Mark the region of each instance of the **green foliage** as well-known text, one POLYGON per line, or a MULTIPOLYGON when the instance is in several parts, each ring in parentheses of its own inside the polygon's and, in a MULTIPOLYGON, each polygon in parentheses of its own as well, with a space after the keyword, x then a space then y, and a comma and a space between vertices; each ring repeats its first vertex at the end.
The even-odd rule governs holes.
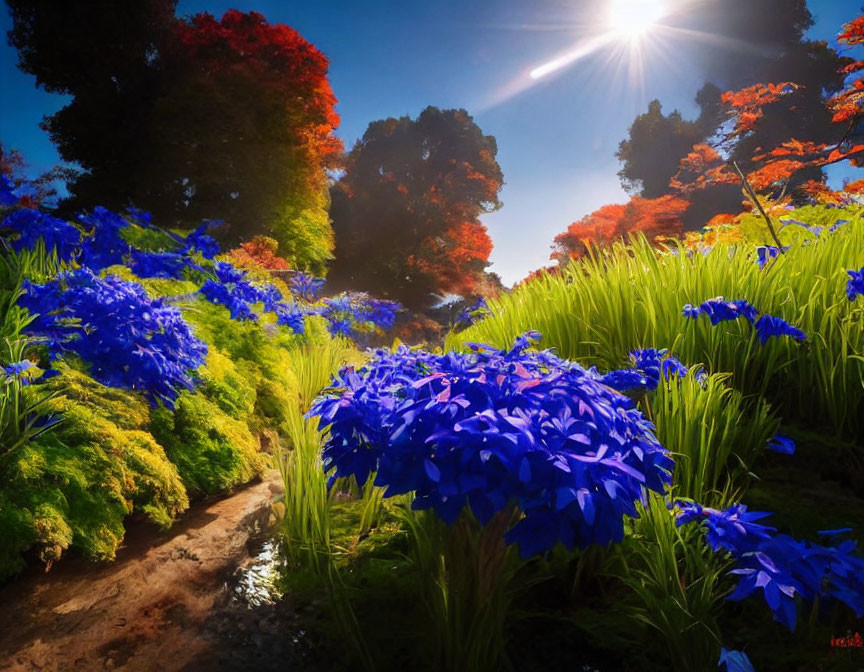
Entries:
POLYGON ((252 434, 247 424, 232 417, 203 395, 184 391, 177 400, 176 409, 172 412, 162 407, 153 410, 150 430, 156 439, 164 448, 190 492, 206 494, 216 494, 228 491, 248 481, 262 472, 265 464, 259 449, 259 442, 252 434))
POLYGON ((322 277, 326 272, 328 263, 333 259, 334 237, 328 212, 329 202, 329 195, 326 191, 321 195, 316 195, 306 207, 287 206, 273 222, 270 228, 271 235, 278 241, 280 254, 286 258, 291 267, 322 277))
POLYGON ((146 251, 176 251, 180 248, 180 244, 165 231, 158 228, 145 228, 134 223, 120 231, 121 238, 127 242, 131 247, 146 251))
MULTIPOLYGON (((49 410, 62 417, 61 425, 0 456, 0 527, 4 540, 0 554, 0 578, 5 578, 22 567, 20 552, 35 545, 42 560, 50 565, 73 545, 92 559, 112 559, 124 535, 123 520, 132 512, 144 513, 157 524, 166 528, 188 504, 186 490, 174 465, 170 462, 163 449, 146 430, 150 410, 142 397, 130 392, 104 387, 81 372, 61 364, 62 375, 51 382, 49 391, 59 395, 48 402, 49 410)), ((39 387, 26 388, 28 395, 45 394, 39 387)))
POLYGON ((277 462, 285 487, 283 502, 284 512, 280 519, 287 557, 291 566, 307 568, 323 576, 330 564, 330 516, 327 477, 324 471, 321 455, 323 439, 318 424, 318 418, 305 418, 299 407, 289 414, 287 438, 290 442, 290 449, 277 451, 277 462))
MULTIPOLYGON (((0 536, 5 541, 0 556, 0 580, 22 568, 21 553, 32 546, 49 565, 72 546, 93 559, 111 559, 123 537, 125 516, 137 512, 166 528, 188 504, 188 495, 225 493, 259 475, 269 462, 264 447, 278 447, 280 436, 289 436, 297 419, 301 388, 292 367, 298 360, 310 401, 350 352, 347 342, 331 339, 320 318, 312 318, 306 335, 294 336, 265 319, 260 324, 231 321, 228 310, 192 296, 197 286, 188 280, 148 279, 140 281, 152 297, 168 297, 181 308, 199 336, 209 343, 208 358, 197 373, 200 383, 195 393, 183 392, 174 411, 161 407, 153 409, 135 392, 102 386, 89 377, 85 364, 68 357, 55 364, 62 374, 45 385, 25 386, 13 378, 0 386, 0 436, 5 454, 0 457, 0 536), (50 413, 62 421, 46 431, 38 425, 41 416, 50 413), (310 363, 303 369, 304 353, 312 353, 310 363)), ((5 340, 0 356, 2 365, 27 358, 37 361, 41 352, 19 336, 29 317, 15 305, 23 278, 42 279, 57 272, 57 260, 38 251, 0 257, 0 329, 5 340)), ((105 272, 138 281, 126 266, 113 266, 105 272)), ((128 228, 146 235, 146 229, 128 228)))
MULTIPOLYGON (((453 526, 446 525, 433 511, 413 511, 409 495, 401 509, 403 523, 409 531, 413 564, 420 577, 421 594, 429 616, 434 639, 433 650, 435 658, 432 669, 454 672, 468 672, 500 669, 505 651, 505 625, 512 592, 511 580, 520 564, 515 548, 505 544, 504 533, 511 522, 505 513, 499 513, 487 526, 482 526, 466 511, 453 526)), ((519 516, 515 510, 510 515, 519 516)))
POLYGON ((648 416, 655 422, 658 441, 672 454, 676 464, 673 479, 676 496, 692 499, 707 506, 722 507, 738 500, 754 463, 778 429, 779 420, 770 414, 766 403, 760 399, 747 404, 739 392, 726 386, 727 374, 710 375, 701 384, 692 374, 684 378, 673 376, 662 382, 650 400, 648 416))
POLYGON ((728 568, 724 559, 712 553, 701 541, 696 526, 677 527, 662 498, 652 493, 646 506, 640 506, 640 517, 632 521, 633 531, 615 551, 618 562, 612 573, 632 590, 620 607, 627 620, 627 637, 634 648, 639 647, 648 660, 665 660, 664 669, 685 670, 714 670, 720 653, 721 642, 717 619, 725 588, 720 579, 728 568))

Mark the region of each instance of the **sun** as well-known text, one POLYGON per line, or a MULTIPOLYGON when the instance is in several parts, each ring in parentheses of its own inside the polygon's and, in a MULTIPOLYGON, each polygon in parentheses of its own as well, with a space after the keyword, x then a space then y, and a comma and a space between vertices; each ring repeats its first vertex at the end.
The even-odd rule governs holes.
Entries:
POLYGON ((637 38, 648 32, 665 14, 665 8, 663 0, 610 0, 608 14, 609 28, 620 36, 628 38, 637 38))

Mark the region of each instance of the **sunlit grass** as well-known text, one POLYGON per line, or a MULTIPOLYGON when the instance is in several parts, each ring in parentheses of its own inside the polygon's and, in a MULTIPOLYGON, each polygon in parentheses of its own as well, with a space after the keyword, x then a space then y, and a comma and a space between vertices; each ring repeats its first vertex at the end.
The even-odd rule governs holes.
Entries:
POLYGON ((458 347, 470 340, 505 348, 516 335, 535 329, 543 333, 542 347, 554 347, 562 356, 605 369, 623 366, 631 349, 642 347, 669 348, 688 365, 703 364, 709 373, 731 372, 730 385, 744 394, 762 394, 786 419, 826 427, 829 431, 860 436, 864 428, 864 308, 845 297, 846 270, 864 266, 864 225, 860 218, 812 244, 796 246, 764 269, 760 269, 747 249, 720 244, 707 255, 687 255, 681 247, 660 254, 642 237, 630 245, 619 244, 571 264, 560 276, 545 275, 489 303, 493 316, 458 334, 448 336, 447 347, 458 347), (682 307, 718 296, 734 299, 745 298, 763 312, 782 317, 809 335, 804 345, 787 338, 773 339, 762 346, 750 325, 742 320, 712 326, 706 318, 692 320, 682 316, 682 307))

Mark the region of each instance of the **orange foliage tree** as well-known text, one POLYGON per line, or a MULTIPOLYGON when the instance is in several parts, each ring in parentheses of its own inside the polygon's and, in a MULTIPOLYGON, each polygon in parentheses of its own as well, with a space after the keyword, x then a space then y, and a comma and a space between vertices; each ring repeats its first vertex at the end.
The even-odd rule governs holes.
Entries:
POLYGON ((278 240, 265 236, 256 236, 250 241, 241 243, 239 247, 229 251, 228 255, 234 265, 244 269, 270 272, 277 271, 286 271, 291 269, 290 265, 281 257, 277 255, 278 247, 278 240))
POLYGON ((497 145, 493 136, 484 135, 465 110, 442 110, 429 106, 415 119, 404 117, 373 122, 345 159, 345 175, 333 186, 331 213, 336 239, 336 257, 328 278, 330 288, 354 288, 393 298, 414 309, 424 309, 435 303, 435 296, 453 292, 467 297, 483 289, 492 243, 479 216, 499 208, 498 194, 504 180, 496 159, 497 145))
POLYGON ((632 198, 629 203, 621 205, 606 205, 570 225, 566 231, 556 236, 551 258, 561 264, 584 255, 591 246, 607 245, 617 240, 623 239, 631 233, 642 233, 652 240, 664 237, 679 237, 683 229, 682 216, 690 204, 686 199, 669 194, 656 199, 632 198))
MULTIPOLYGON (((761 148, 751 157, 745 185, 756 191, 776 196, 794 191, 797 198, 825 202, 834 202, 838 199, 822 180, 810 180, 795 182, 794 178, 804 171, 848 160, 855 166, 864 165, 864 85, 864 60, 849 61, 841 70, 845 78, 843 89, 829 98, 826 105, 839 129, 839 140, 833 143, 819 143, 791 138, 768 150, 761 148)), ((713 146, 703 144, 694 146, 693 151, 681 161, 678 172, 670 183, 670 188, 684 196, 712 185, 742 182, 738 169, 725 158, 737 144, 751 135, 764 116, 764 106, 777 103, 800 88, 794 81, 773 84, 762 84, 724 93, 721 100, 727 107, 729 122, 726 132, 720 135, 713 146)), ((849 47, 864 45, 864 15, 844 25, 838 37, 839 44, 849 47)), ((794 112, 794 99, 788 108, 794 112)))

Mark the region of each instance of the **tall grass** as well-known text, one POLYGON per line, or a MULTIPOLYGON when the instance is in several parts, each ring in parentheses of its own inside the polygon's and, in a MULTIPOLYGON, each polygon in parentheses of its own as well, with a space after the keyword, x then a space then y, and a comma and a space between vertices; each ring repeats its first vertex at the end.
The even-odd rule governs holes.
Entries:
POLYGON ((276 460, 284 485, 282 525, 288 559, 292 564, 307 567, 322 575, 330 561, 329 494, 322 459, 324 434, 319 427, 318 417, 304 417, 316 395, 330 383, 332 377, 344 363, 349 352, 347 341, 332 339, 325 342, 301 346, 291 351, 291 366, 298 383, 296 405, 287 414, 284 426, 288 443, 287 449, 277 442, 276 460))
MULTIPOLYGON (((0 252, 0 369, 25 359, 27 349, 33 344, 21 333, 34 318, 16 304, 23 292, 22 285, 25 280, 39 281, 56 272, 59 265, 55 254, 47 255, 41 240, 34 251, 13 252, 4 242, 0 252)), ((12 452, 34 439, 52 426, 45 418, 47 402, 56 395, 38 392, 28 388, 20 377, 8 377, 0 370, 0 456, 12 452)))
POLYGON ((684 378, 673 376, 661 383, 646 408, 646 413, 655 422, 657 438, 676 460, 673 482, 675 496, 689 498, 708 506, 725 506, 740 497, 754 463, 777 430, 780 421, 769 412, 768 405, 761 399, 745 401, 741 393, 724 385, 729 374, 713 374, 701 382, 692 373, 684 378))
POLYGON ((292 566, 303 566, 322 574, 329 563, 330 545, 330 519, 327 477, 323 468, 321 453, 323 438, 316 418, 305 418, 298 407, 290 412, 286 421, 290 450, 277 449, 277 462, 284 484, 282 530, 287 559, 292 566))
POLYGON ((489 303, 493 316, 448 339, 447 347, 460 347, 465 341, 479 341, 505 348, 517 335, 534 328, 543 334, 545 347, 555 347, 562 356, 604 368, 616 368, 626 361, 628 351, 640 347, 670 347, 686 364, 703 364, 710 373, 731 372, 730 384, 743 393, 764 395, 786 417, 828 427, 839 433, 862 437, 864 426, 864 308, 845 297, 846 270, 864 267, 864 223, 860 218, 808 245, 797 245, 764 269, 759 269, 749 249, 718 244, 708 255, 690 254, 680 247, 659 254, 643 236, 630 244, 620 243, 572 263, 561 275, 538 278, 489 303), (681 316, 684 304, 696 304, 716 296, 747 299, 761 311, 782 317, 809 335, 804 345, 788 338, 774 338, 762 346, 750 325, 742 320, 712 326, 706 318, 692 320, 681 316))
POLYGON ((615 550, 618 562, 612 573, 631 589, 633 596, 620 606, 623 614, 637 624, 630 635, 634 643, 643 647, 660 649, 670 663, 668 669, 700 671, 715 670, 721 647, 720 634, 717 618, 725 592, 720 580, 728 568, 728 562, 721 556, 714 555, 697 537, 701 533, 698 527, 691 525, 678 528, 662 497, 652 493, 644 507, 640 505, 640 517, 632 521, 632 531, 615 550))
POLYGON ((504 637, 506 616, 511 597, 511 580, 519 564, 515 548, 505 545, 504 534, 511 520, 503 511, 485 526, 481 526, 466 509, 454 525, 448 526, 432 511, 416 511, 412 509, 410 495, 403 500, 402 517, 412 543, 412 558, 423 588, 423 599, 430 617, 432 649, 435 659, 430 668, 447 672, 478 672, 502 669, 505 647, 504 637))
POLYGON ((320 343, 302 345, 291 351, 291 367, 297 379, 299 388, 299 402, 301 409, 305 412, 322 389, 329 384, 333 375, 345 364, 351 359, 356 359, 355 352, 348 341, 340 337, 320 343))

